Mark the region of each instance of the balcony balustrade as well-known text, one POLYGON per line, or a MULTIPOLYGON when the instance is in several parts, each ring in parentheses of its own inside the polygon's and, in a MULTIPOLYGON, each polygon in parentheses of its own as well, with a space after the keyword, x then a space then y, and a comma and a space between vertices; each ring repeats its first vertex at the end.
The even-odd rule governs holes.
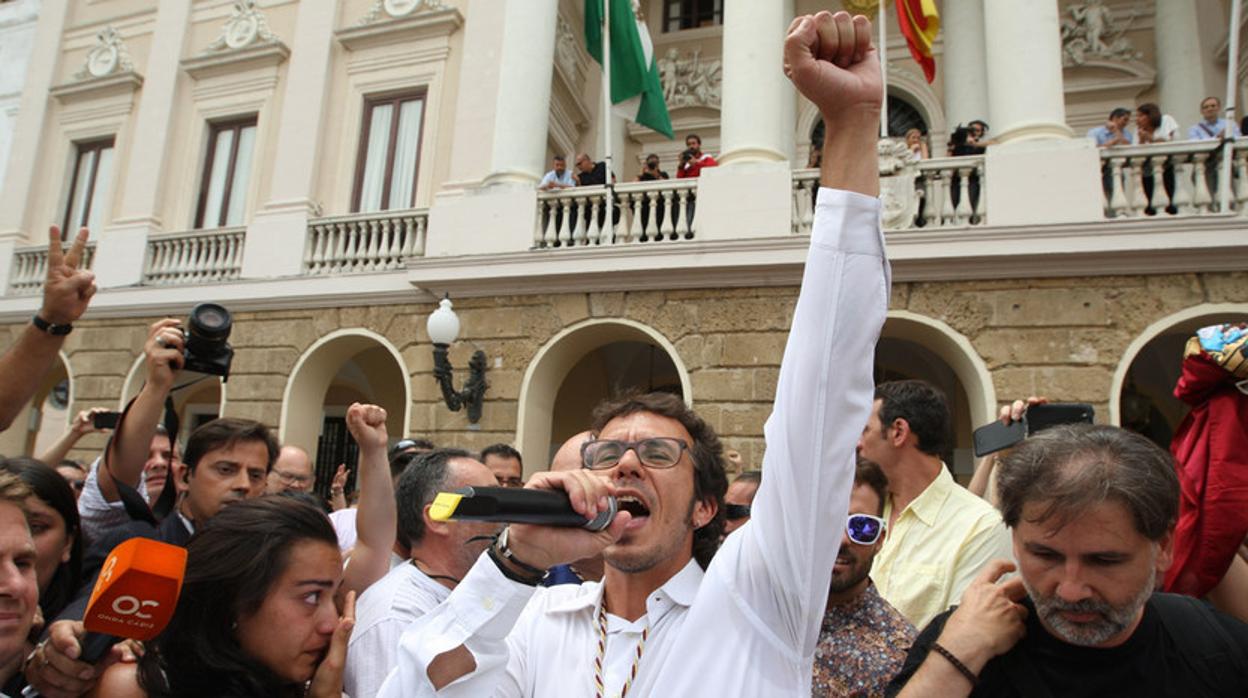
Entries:
POLYGON ((683 179, 624 183, 613 186, 613 192, 602 186, 591 186, 538 193, 538 218, 535 225, 534 248, 541 249, 670 241, 693 240, 696 233, 696 179, 683 179))
MULTIPOLYGON (((47 245, 41 245, 17 249, 13 254, 8 294, 12 296, 35 295, 40 293, 47 273, 47 245)), ((95 244, 91 243, 86 247, 83 268, 91 269, 94 261, 95 244)))
POLYGON ((146 285, 184 285, 225 281, 237 279, 241 273, 245 233, 245 227, 235 227, 162 235, 148 240, 148 252, 142 282, 146 285))
POLYGON ((388 271, 402 268, 407 258, 424 255, 428 209, 409 209, 371 214, 356 214, 317 219, 310 223, 304 262, 305 274, 314 276, 388 271))
MULTIPOLYGON (((1189 216, 1220 212, 1218 185, 1225 151, 1221 143, 1211 140, 1106 148, 1101 151, 1105 214, 1107 218, 1131 218, 1152 215, 1189 216)), ((1238 204, 1248 197, 1244 183, 1248 141, 1235 144, 1235 154, 1238 179, 1234 184, 1231 207, 1242 209, 1238 204)))

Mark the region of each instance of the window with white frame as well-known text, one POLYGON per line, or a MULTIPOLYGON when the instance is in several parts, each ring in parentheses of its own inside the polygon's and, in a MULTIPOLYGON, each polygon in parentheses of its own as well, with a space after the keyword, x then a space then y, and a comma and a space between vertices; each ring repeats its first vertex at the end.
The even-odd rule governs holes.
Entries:
POLYGON ((210 123, 209 128, 208 148, 201 180, 195 224, 195 228, 210 228, 243 225, 257 126, 257 118, 252 116, 226 122, 210 123))
POLYGON ((366 99, 359 153, 356 166, 352 208, 353 212, 372 212, 385 210, 409 208, 414 205, 425 97, 422 93, 366 99))
POLYGON ((62 235, 71 238, 79 227, 87 227, 95 233, 102 221, 111 187, 114 150, 114 137, 77 143, 75 160, 68 185, 69 192, 62 227, 62 235))

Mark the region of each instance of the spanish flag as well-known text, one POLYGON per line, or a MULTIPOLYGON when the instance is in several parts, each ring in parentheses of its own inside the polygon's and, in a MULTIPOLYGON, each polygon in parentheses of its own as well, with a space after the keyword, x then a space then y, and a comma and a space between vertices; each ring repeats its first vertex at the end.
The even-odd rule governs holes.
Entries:
POLYGON ((921 65, 927 82, 931 83, 935 76, 935 67, 932 48, 940 27, 940 20, 934 0, 896 0, 896 7, 899 25, 914 59, 921 65))

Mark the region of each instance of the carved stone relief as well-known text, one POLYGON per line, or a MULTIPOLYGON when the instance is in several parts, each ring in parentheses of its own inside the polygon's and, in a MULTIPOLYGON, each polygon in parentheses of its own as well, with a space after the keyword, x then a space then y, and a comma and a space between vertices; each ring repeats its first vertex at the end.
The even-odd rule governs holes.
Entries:
POLYGON ((235 0, 232 14, 223 27, 220 36, 205 49, 210 52, 242 49, 254 45, 278 42, 278 38, 269 29, 265 15, 256 5, 255 0, 235 0))
POLYGON ((579 41, 576 34, 564 17, 560 15, 557 22, 557 30, 555 50, 555 60, 566 77, 573 83, 573 87, 579 89, 581 78, 579 41))
POLYGON ((1068 7, 1068 17, 1061 19, 1061 34, 1064 66, 1081 66, 1090 58, 1124 61, 1140 60, 1143 56, 1124 35, 1137 15, 1135 9, 1125 21, 1116 21, 1113 10, 1105 5, 1103 0, 1089 0, 1068 7))
POLYGON ((97 44, 88 53, 83 66, 74 76, 75 79, 84 79, 97 78, 134 71, 134 66, 125 44, 117 30, 110 25, 101 30, 96 36, 97 44))
POLYGON ((447 5, 441 0, 375 0, 368 13, 357 22, 357 26, 361 26, 391 19, 405 18, 424 11, 432 11, 448 9, 447 5))
POLYGON ((664 57, 658 59, 657 63, 666 103, 669 109, 693 106, 720 108, 722 87, 722 63, 720 59, 702 60, 698 49, 691 53, 681 54, 674 48, 670 48, 664 57))
POLYGON ((915 185, 918 175, 918 169, 909 149, 903 139, 884 138, 877 141, 881 190, 882 218, 886 228, 910 228, 919 207, 919 197, 915 185))

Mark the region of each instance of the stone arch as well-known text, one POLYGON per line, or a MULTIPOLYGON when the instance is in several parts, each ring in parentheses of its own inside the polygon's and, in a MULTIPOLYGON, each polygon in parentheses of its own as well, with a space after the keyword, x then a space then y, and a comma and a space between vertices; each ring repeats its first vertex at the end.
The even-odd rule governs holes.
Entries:
POLYGON ((651 345, 664 352, 673 365, 678 378, 681 392, 686 402, 692 405, 692 386, 688 371, 673 344, 658 331, 642 323, 620 318, 601 318, 586 320, 565 328, 542 345, 526 368, 519 392, 517 423, 517 447, 521 452, 528 472, 543 470, 550 459, 556 398, 564 382, 579 362, 592 353, 610 345, 627 342, 637 342, 651 345))
MULTIPOLYGON (((1248 303, 1202 303, 1162 317, 1148 326, 1127 345, 1113 375, 1108 398, 1110 423, 1117 426, 1133 426, 1124 423, 1124 391, 1151 401, 1150 412, 1164 419, 1166 423, 1157 425, 1157 431, 1145 434, 1158 441, 1163 432, 1172 432, 1188 408, 1170 393, 1181 369, 1181 352, 1186 341, 1198 328, 1219 322, 1248 319, 1248 303), (1142 373, 1153 377, 1149 384, 1143 386, 1133 385, 1133 369, 1137 363, 1146 364, 1148 369, 1142 373)), ((1159 440, 1168 445, 1168 436, 1159 440)))
POLYGON ((58 359, 44 377, 31 399, 15 418, 9 428, 0 435, 0 454, 7 456, 38 455, 38 448, 49 446, 65 432, 74 417, 74 376, 68 356, 62 351, 57 351, 58 359), (63 381, 68 385, 64 397, 65 410, 56 410, 53 418, 49 419, 49 398, 53 390, 63 381))
MULTIPOLYGON (((406 436, 410 419, 412 394, 410 373, 397 347, 382 335, 362 327, 336 330, 320 338, 304 351, 294 365, 284 390, 279 423, 279 438, 283 444, 292 444, 304 448, 316 461, 326 414, 326 400, 332 390, 337 402, 366 399, 384 407, 388 411, 387 430, 393 440, 406 436)), ((318 484, 322 474, 318 469, 318 484)))
POLYGON ((949 401, 954 434, 955 462, 949 462, 959 474, 968 474, 974 463, 969 450, 972 429, 994 420, 997 410, 997 400, 991 372, 966 337, 942 321, 904 310, 889 311, 877 350, 877 378, 904 377, 923 378, 944 387, 949 401))

